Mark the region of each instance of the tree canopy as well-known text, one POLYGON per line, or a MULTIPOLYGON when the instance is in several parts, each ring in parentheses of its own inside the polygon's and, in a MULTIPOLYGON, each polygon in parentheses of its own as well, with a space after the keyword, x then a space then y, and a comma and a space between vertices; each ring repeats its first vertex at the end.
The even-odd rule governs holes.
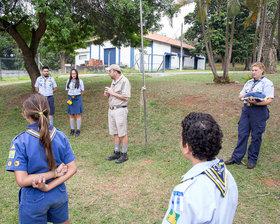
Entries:
MULTIPOLYGON (((39 45, 43 37, 49 46, 53 51, 57 51, 71 53, 76 48, 82 46, 84 40, 91 36, 95 37, 95 41, 100 43, 106 40, 110 40, 114 45, 118 45, 122 44, 127 45, 131 44, 137 46, 140 42, 140 25, 139 4, 139 0, 2 0, 0 3, 0 30, 7 33, 13 37, 23 54, 26 69, 31 77, 33 88, 37 77, 40 75, 35 59, 39 45)), ((144 32, 155 30, 159 28, 158 22, 162 14, 170 9, 173 5, 173 0, 143 0, 143 12, 144 32)))

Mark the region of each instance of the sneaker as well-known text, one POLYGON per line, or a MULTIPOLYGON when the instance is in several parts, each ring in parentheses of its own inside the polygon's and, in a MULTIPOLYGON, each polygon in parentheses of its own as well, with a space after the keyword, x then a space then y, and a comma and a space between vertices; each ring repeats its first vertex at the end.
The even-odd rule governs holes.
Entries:
POLYGON ((127 153, 121 153, 121 154, 120 158, 116 160, 116 163, 119 164, 124 162, 128 160, 127 153))
POLYGON ((110 156, 105 159, 111 161, 113 160, 118 159, 119 159, 121 155, 120 156, 120 152, 118 152, 114 151, 113 155, 110 156))
POLYGON ((75 132, 75 130, 73 129, 71 129, 70 134, 70 136, 73 136, 75 132))
POLYGON ((78 137, 80 134, 80 130, 77 130, 75 136, 76 137, 78 137))

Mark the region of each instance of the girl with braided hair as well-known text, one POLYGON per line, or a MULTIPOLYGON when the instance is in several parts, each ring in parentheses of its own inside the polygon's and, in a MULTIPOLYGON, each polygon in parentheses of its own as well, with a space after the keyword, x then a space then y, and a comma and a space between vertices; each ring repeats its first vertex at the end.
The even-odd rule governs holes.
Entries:
POLYGON ((69 223, 68 208, 68 197, 64 182, 74 175, 77 170, 75 162, 75 156, 72 151, 69 141, 65 135, 54 127, 48 124, 49 108, 48 102, 46 97, 40 94, 32 94, 23 102, 23 116, 29 123, 26 130, 14 138, 11 144, 9 156, 6 170, 14 172, 16 182, 21 188, 19 192, 19 222, 23 224, 28 223, 45 223, 49 222, 58 223, 69 223))

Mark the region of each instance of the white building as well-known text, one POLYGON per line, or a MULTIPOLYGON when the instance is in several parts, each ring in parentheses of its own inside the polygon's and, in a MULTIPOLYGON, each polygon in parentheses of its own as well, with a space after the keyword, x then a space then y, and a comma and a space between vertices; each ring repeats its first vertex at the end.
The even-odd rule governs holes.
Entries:
MULTIPOLYGON (((157 34, 150 33, 144 37, 146 41, 150 42, 149 46, 144 48, 144 60, 145 70, 150 71, 164 71, 167 69, 180 69, 180 56, 181 42, 178 40, 170 38, 157 34)), ((92 40, 89 46, 85 49, 79 49, 75 51, 78 53, 75 57, 75 64, 79 66, 85 63, 91 59, 102 60, 105 65, 118 64, 121 66, 126 66, 132 69, 140 70, 141 64, 141 55, 140 48, 126 47, 120 47, 120 48, 113 46, 108 40, 101 45, 97 45, 91 44, 92 40)), ((204 70, 206 66, 205 56, 194 57, 190 57, 189 50, 194 48, 194 47, 183 42, 183 68, 198 69, 204 70)))

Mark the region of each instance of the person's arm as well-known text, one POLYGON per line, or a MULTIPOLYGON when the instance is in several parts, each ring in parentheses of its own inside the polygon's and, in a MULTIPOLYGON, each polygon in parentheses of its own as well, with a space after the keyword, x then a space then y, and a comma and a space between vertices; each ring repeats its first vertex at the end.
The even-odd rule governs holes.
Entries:
POLYGON ((71 163, 66 164, 67 168, 67 173, 64 175, 60 177, 55 179, 49 183, 47 184, 45 184, 45 182, 42 178, 37 180, 33 181, 33 185, 31 185, 35 188, 37 188, 42 191, 46 192, 51 190, 59 185, 63 183, 73 176, 77 171, 77 167, 75 163, 75 161, 69 162, 71 163))
POLYGON ((256 100, 252 100, 248 99, 247 101, 251 103, 252 104, 259 106, 263 106, 268 105, 274 100, 272 98, 268 98, 268 99, 264 101, 258 102, 256 100))
POLYGON ((53 92, 54 94, 57 90, 57 88, 53 88, 53 92))
POLYGON ((43 177, 47 180, 54 178, 57 176, 59 176, 63 175, 67 172, 67 168, 63 168, 64 164, 63 163, 59 165, 57 169, 43 173, 34 174, 30 174, 30 175, 25 171, 14 171, 15 177, 17 184, 21 187, 25 187, 32 186, 33 182, 33 180, 38 178, 43 177), (59 170, 60 172, 57 171, 59 170))
POLYGON ((39 92, 39 88, 35 87, 35 92, 39 93, 37 92, 39 92))
POLYGON ((129 99, 129 97, 124 97, 123 95, 115 93, 112 89, 113 88, 105 87, 105 89, 104 96, 106 91, 109 95, 110 95, 114 96, 119 99, 124 101, 128 101, 129 99))
POLYGON ((81 91, 81 96, 83 96, 84 92, 85 91, 81 91))
POLYGON ((243 99, 246 94, 240 94, 238 97, 239 100, 242 101, 243 101, 243 99))

